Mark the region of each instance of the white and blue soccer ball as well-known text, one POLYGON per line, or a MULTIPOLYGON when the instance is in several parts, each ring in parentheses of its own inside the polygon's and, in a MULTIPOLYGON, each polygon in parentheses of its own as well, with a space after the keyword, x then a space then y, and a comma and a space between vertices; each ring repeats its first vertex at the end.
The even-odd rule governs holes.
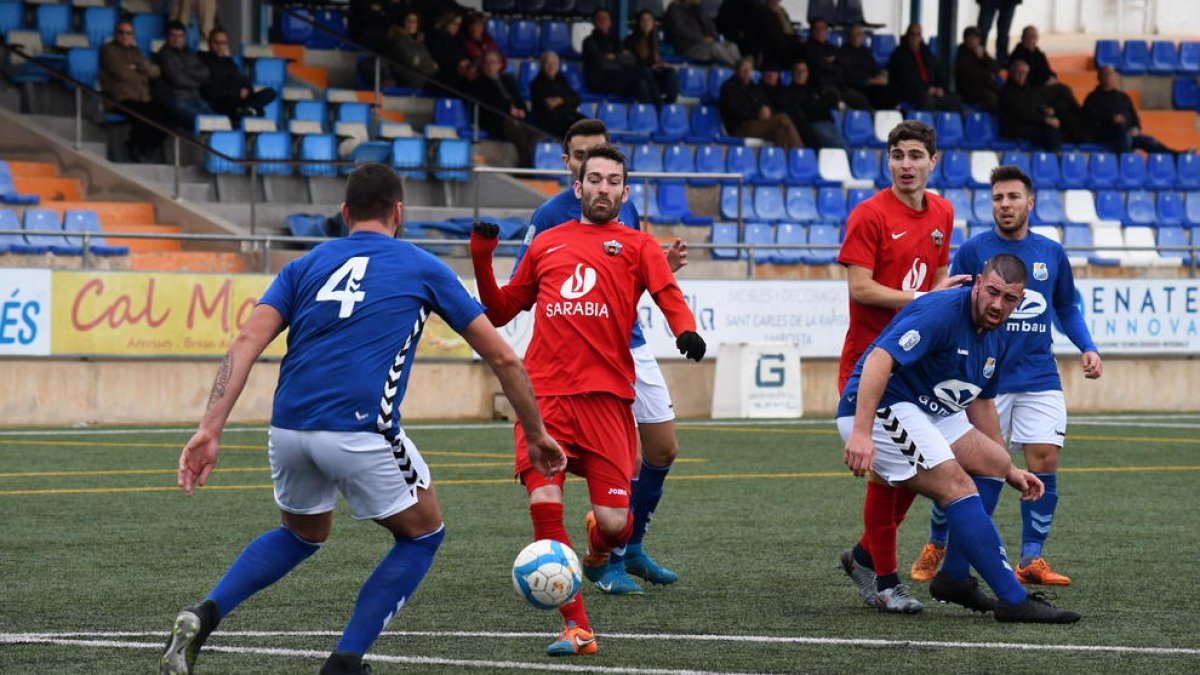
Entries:
POLYGON ((512 583, 517 595, 538 609, 553 609, 561 606, 572 600, 581 588, 581 565, 575 553, 569 546, 555 540, 543 539, 529 544, 519 553, 514 562, 512 572, 512 583))

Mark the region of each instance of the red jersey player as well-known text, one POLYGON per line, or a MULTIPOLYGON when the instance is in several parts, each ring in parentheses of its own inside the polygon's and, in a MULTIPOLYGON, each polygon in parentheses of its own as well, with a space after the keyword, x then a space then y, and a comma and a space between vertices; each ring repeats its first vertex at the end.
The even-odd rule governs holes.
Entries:
MULTIPOLYGON (((950 240, 953 223, 953 207, 947 200, 926 191, 927 181, 937 161, 935 131, 925 123, 909 120, 898 124, 888 136, 888 163, 893 185, 858 205, 847 220, 847 232, 837 259, 848 271, 850 322, 839 365, 839 393, 844 387, 860 357, 902 307, 925 292, 956 286, 969 279, 969 275, 948 276, 950 240)), ((864 533, 857 546, 841 555, 842 568, 855 582, 865 602, 883 611, 914 613, 923 607, 899 581, 897 573, 896 530, 917 494, 907 489, 892 487, 871 472, 863 507, 864 533)))
MULTIPOLYGON (((624 546, 633 527, 628 505, 637 453, 637 435, 632 413, 635 374, 628 333, 637 319, 637 300, 647 290, 665 315, 681 353, 697 362, 704 356, 705 342, 695 331, 695 322, 655 238, 614 221, 628 195, 624 155, 608 144, 589 148, 574 187, 581 204, 582 220, 568 222, 536 236, 511 281, 501 289, 496 283, 490 256, 497 243, 495 225, 477 224, 471 239, 472 260, 481 299, 494 326, 505 325, 519 312, 537 304, 537 317, 525 361, 547 429, 568 455, 567 471, 586 477, 592 508, 587 520, 588 556, 584 561, 605 561, 610 550, 624 546)), ((553 539, 571 545, 563 523, 563 472, 547 477, 535 469, 542 461, 537 446, 526 446, 523 430, 517 427, 515 471, 528 491, 535 539, 553 539)), ((566 624, 562 633, 546 650, 549 655, 594 654, 598 648, 580 595, 560 609, 566 624)))

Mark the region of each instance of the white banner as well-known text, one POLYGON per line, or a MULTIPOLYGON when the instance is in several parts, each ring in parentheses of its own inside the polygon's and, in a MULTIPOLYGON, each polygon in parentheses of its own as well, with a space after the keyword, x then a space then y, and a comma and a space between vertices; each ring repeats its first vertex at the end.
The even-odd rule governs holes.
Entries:
MULTIPOLYGON (((1200 279, 1082 279, 1076 281, 1078 302, 1088 329, 1101 354, 1200 354, 1200 279)), ((1055 351, 1059 353, 1077 353, 1076 349, 1060 331, 1054 330, 1055 351)))
POLYGON ((51 297, 51 271, 46 269, 0 269, 0 355, 48 355, 50 351, 51 297))
POLYGON ((717 356, 711 411, 712 418, 798 418, 803 415, 801 359, 795 345, 783 343, 721 343, 717 356))

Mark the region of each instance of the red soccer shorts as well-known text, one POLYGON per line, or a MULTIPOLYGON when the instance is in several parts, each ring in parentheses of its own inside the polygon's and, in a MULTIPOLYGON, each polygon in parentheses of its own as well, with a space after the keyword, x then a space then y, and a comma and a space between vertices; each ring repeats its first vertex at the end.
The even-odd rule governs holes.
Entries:
MULTIPOLYGON (((618 508, 628 508, 633 474, 637 459, 637 438, 631 402, 606 393, 590 393, 566 396, 538 397, 537 403, 547 431, 562 447, 568 458, 567 472, 586 478, 591 504, 618 508)), ((541 486, 555 484, 561 487, 565 481, 565 473, 548 478, 533 470, 528 458, 523 430, 518 423, 515 427, 515 473, 522 481, 529 492, 541 486)))

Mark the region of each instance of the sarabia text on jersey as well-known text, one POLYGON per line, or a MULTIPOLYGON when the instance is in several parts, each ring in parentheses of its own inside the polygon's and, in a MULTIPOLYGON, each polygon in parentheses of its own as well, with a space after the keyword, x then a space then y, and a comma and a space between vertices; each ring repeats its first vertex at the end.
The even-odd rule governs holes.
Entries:
POLYGON ((859 360, 840 400, 837 411, 837 417, 854 416, 860 377, 865 359, 875 349, 884 349, 897 361, 879 404, 880 409, 901 401, 915 404, 930 415, 949 416, 961 411, 977 398, 994 398, 1007 342, 1002 330, 978 331, 971 318, 971 288, 965 287, 931 293, 915 300, 901 310, 859 360))
MULTIPOLYGON (((572 188, 568 188, 548 200, 534 211, 529 229, 515 259, 513 270, 514 275, 526 253, 531 242, 539 235, 563 223, 581 220, 581 205, 572 188)), ((622 205, 617 219, 619 223, 635 230, 640 230, 640 222, 637 210, 633 202, 627 201, 622 205)), ((646 343, 639 321, 632 325, 630 348, 640 347, 646 343)))
MULTIPOLYGON (((953 207, 948 201, 929 192, 925 192, 926 208, 922 212, 912 209, 899 200, 889 187, 857 206, 848 218, 845 239, 839 252, 838 263, 847 266, 859 266, 872 270, 872 279, 885 287, 909 291, 929 291, 937 270, 949 264, 950 238, 953 226, 953 207)), ((861 304, 851 299, 849 303, 849 325, 839 364, 839 381, 845 382, 862 354, 895 315, 896 309, 861 304)))
POLYGON ((1062 246, 1050 239, 1030 231, 1019 241, 1004 239, 993 230, 972 237, 960 247, 953 260, 952 274, 979 274, 987 260, 999 253, 1007 253, 1017 256, 1025 263, 1028 275, 1024 298, 1002 329, 1008 339, 1008 349, 1011 355, 1001 375, 998 393, 1062 390, 1061 380, 1052 350, 1051 324, 1056 315, 1065 334, 1081 352, 1097 351, 1075 300, 1075 286, 1069 260, 1062 246))
MULTIPOLYGON (((654 294, 677 285, 657 241, 651 236, 615 222, 599 225, 569 221, 538 236, 530 246, 523 262, 503 290, 520 308, 538 306, 533 335, 524 359, 537 397, 606 392, 631 401, 634 397, 634 366, 629 347, 629 328, 636 320, 638 298, 647 290, 654 294)), ((679 330, 694 330, 694 324, 679 330)))
POLYGON ((458 333, 484 311, 451 269, 434 256, 406 242, 371 232, 357 232, 345 238, 323 243, 305 255, 286 264, 259 301, 278 310, 289 329, 286 354, 281 365, 271 421, 273 426, 294 430, 381 431, 377 426, 385 396, 393 403, 384 421, 392 429, 398 428, 398 407, 404 394, 421 330, 431 310, 443 318, 458 333))

